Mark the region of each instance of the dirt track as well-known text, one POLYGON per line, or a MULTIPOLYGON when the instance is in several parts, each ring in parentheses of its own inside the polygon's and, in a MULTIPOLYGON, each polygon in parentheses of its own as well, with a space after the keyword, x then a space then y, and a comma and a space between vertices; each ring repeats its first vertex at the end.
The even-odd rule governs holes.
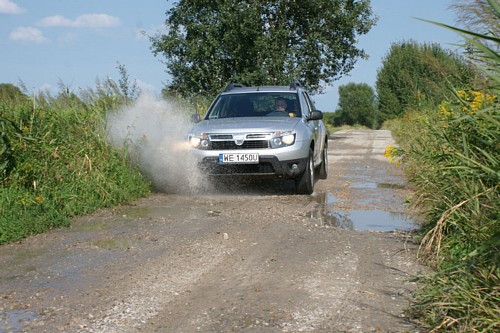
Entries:
POLYGON ((213 193, 197 195, 158 194, 138 201, 134 206, 119 207, 80 218, 70 228, 32 237, 20 243, 0 247, 0 332, 32 331, 37 332, 71 331, 94 332, 303 332, 402 332, 416 330, 403 314, 416 283, 407 281, 422 269, 415 261, 415 249, 397 229, 407 229, 409 221, 404 218, 405 183, 400 170, 383 158, 384 147, 393 142, 388 131, 342 131, 335 134, 330 141, 330 179, 318 181, 313 196, 292 195, 292 184, 229 185, 213 193))

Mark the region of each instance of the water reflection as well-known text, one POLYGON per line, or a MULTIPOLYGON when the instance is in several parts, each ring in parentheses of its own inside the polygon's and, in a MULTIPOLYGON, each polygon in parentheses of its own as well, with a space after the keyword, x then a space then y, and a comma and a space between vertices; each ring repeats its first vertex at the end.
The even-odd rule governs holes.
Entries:
POLYGON ((330 193, 317 194, 315 199, 318 204, 315 209, 309 212, 307 216, 312 219, 314 219, 316 224, 320 225, 352 230, 392 231, 397 230, 407 231, 413 228, 413 222, 405 214, 381 210, 353 210, 349 212, 343 212, 335 210, 333 203, 338 202, 338 199, 330 193))
POLYGON ((351 188, 356 189, 404 189, 406 186, 404 184, 392 183, 386 183, 366 182, 352 182, 350 185, 351 188))
POLYGON ((354 230, 354 226, 352 220, 345 214, 338 212, 329 211, 324 205, 322 208, 318 207, 319 208, 308 213, 308 217, 314 219, 316 224, 323 226, 337 227, 344 229, 354 230))
POLYGON ((0 311, 0 333, 13 332, 25 332, 25 326, 39 317, 35 312, 28 310, 19 309, 16 310, 5 312, 0 311))

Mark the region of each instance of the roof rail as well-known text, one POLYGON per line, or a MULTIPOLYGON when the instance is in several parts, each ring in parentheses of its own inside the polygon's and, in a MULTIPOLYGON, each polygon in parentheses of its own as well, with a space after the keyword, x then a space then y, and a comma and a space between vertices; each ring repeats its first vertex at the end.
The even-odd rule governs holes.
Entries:
POLYGON ((291 82, 290 86, 290 90, 295 89, 293 90, 298 89, 296 88, 303 86, 300 83, 294 80, 294 81, 291 82))
POLYGON ((230 91, 235 88, 239 88, 246 87, 242 84, 236 83, 231 83, 225 88, 224 92, 226 92, 230 91))

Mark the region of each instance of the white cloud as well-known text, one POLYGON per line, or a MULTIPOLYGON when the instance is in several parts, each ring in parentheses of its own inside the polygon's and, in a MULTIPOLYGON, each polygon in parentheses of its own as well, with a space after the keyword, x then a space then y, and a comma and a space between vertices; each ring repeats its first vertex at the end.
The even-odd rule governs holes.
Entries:
POLYGON ((70 44, 75 42, 78 38, 78 37, 75 33, 71 33, 71 32, 63 35, 58 38, 58 42, 62 43, 63 44, 70 44))
POLYGON ((10 33, 10 39, 16 41, 20 41, 38 43, 43 43, 48 42, 48 39, 44 37, 43 33, 39 30, 33 27, 18 27, 10 33))
POLYGON ((9 14, 18 14, 24 12, 25 10, 10 0, 0 0, 0 13, 9 14))
POLYGON ((47 17, 41 20, 40 23, 42 26, 55 27, 65 27, 88 28, 109 28, 117 26, 120 24, 119 18, 105 14, 86 14, 79 16, 73 20, 67 18, 59 15, 47 17))
POLYGON ((57 16, 53 16, 47 17, 41 20, 40 23, 43 26, 72 26, 74 23, 70 20, 62 16, 56 15, 57 16))

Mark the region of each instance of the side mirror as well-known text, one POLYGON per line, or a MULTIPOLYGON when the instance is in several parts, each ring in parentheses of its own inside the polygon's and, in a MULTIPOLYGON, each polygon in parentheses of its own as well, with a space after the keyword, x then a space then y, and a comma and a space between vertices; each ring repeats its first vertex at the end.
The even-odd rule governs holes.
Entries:
POLYGON ((312 111, 308 118, 307 117, 308 122, 310 120, 319 120, 323 119, 323 113, 321 111, 317 110, 316 111, 312 111))
POLYGON ((196 113, 196 114, 191 115, 191 122, 196 123, 200 122, 201 119, 199 114, 196 113))

